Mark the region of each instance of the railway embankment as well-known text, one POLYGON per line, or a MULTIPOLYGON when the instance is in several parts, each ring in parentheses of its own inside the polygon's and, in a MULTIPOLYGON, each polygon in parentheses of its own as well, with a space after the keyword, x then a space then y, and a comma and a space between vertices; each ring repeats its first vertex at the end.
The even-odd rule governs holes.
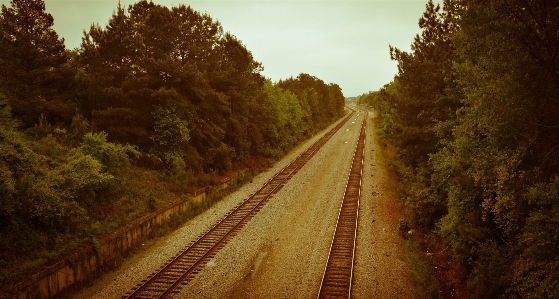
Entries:
POLYGON ((22 299, 35 298, 50 298, 64 293, 71 289, 90 284, 95 279, 105 272, 115 268, 128 256, 134 253, 143 243, 160 235, 167 227, 175 225, 196 205, 200 204, 212 197, 217 197, 222 192, 235 184, 246 175, 243 170, 223 180, 218 185, 200 190, 185 200, 178 199, 169 203, 155 211, 131 222, 111 233, 99 236, 92 244, 82 246, 65 255, 56 262, 40 269, 35 273, 14 285, 13 290, 14 298, 22 299))
MULTIPOLYGON (((234 175, 224 179, 217 185, 194 192, 190 198, 184 200, 178 199, 168 203, 163 207, 122 227, 111 233, 97 237, 92 244, 80 247, 62 257, 56 262, 42 268, 14 285, 12 290, 13 298, 23 299, 32 298, 50 298, 69 293, 94 284, 93 282, 105 273, 118 268, 126 258, 134 254, 146 242, 169 231, 169 227, 175 227, 185 222, 185 214, 192 216, 193 206, 205 205, 207 209, 220 198, 224 195, 224 190, 229 189, 226 193, 232 192, 234 188, 254 175, 248 171, 240 171, 234 175)), ((323 134, 318 134, 310 140, 315 142, 323 134)), ((304 146, 293 151, 295 152, 301 151, 304 146)), ((255 179, 255 183, 250 185, 258 185, 259 181, 255 179)), ((211 223, 213 214, 208 217, 211 223)), ((280 161, 277 165, 283 164, 280 161)))

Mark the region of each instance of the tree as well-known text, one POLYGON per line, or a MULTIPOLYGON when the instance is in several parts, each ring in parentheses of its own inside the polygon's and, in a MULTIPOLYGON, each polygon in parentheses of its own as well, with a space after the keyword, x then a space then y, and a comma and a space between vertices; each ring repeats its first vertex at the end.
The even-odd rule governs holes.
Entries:
MULTIPOLYGON (((35 144, 28 141, 25 135, 20 132, 0 126, 0 216, 1 248, 2 255, 7 252, 19 252, 23 246, 26 253, 54 245, 58 240, 49 236, 71 232, 80 234, 87 229, 87 209, 95 200, 97 191, 107 188, 114 180, 114 176, 106 172, 127 161, 121 155, 115 154, 114 147, 97 141, 98 148, 86 138, 81 148, 71 151, 62 148, 51 135, 43 139, 38 143, 45 143, 49 151, 57 151, 57 157, 43 155, 34 151, 35 144)), ((88 139, 96 139, 93 135, 88 139)))
POLYGON ((41 113, 45 114, 52 121, 60 121, 69 122, 75 110, 75 105, 71 101, 68 82, 72 82, 73 72, 67 66, 68 55, 65 51, 64 40, 59 38, 56 32, 52 28, 54 22, 52 16, 45 12, 45 4, 43 0, 11 0, 11 7, 2 6, 2 13, 0 17, 0 84, 6 95, 15 117, 21 120, 24 126, 28 127, 38 120, 41 113))
POLYGON ((457 118, 452 129, 452 136, 441 151, 432 157, 435 162, 436 174, 440 179, 449 178, 443 192, 448 198, 448 214, 440 221, 441 232, 452 242, 456 257, 471 268, 470 287, 475 297, 497 297, 503 294, 529 298, 557 297, 557 241, 548 237, 556 232, 557 205, 555 198, 558 171, 558 143, 557 98, 559 98, 558 69, 559 37, 555 34, 559 28, 558 3, 550 1, 532 1, 510 0, 478 1, 460 1, 458 8, 460 29, 454 40, 457 55, 454 69, 458 74, 455 94, 464 106, 457 111, 457 118), (491 275, 498 271, 508 274, 499 276, 491 275))
MULTIPOLYGON (((209 82, 212 88, 227 97, 228 108, 222 107, 221 110, 226 120, 225 126, 221 127, 225 130, 224 142, 234 148, 238 159, 246 159, 254 149, 249 140, 249 134, 259 134, 256 132, 249 132, 249 127, 251 123, 255 123, 255 113, 249 113, 263 104, 258 102, 263 96, 264 77, 260 73, 263 69, 262 65, 254 60, 251 52, 234 36, 227 32, 221 40, 220 40, 216 49, 216 58, 217 62, 208 75, 209 82)), ((215 114, 215 108, 220 106, 210 104, 208 108, 214 111, 210 112, 215 114)))
MULTIPOLYGON (((82 77, 88 89, 82 96, 81 101, 87 109, 84 114, 95 119, 95 125, 108 133, 111 140, 138 145, 143 151, 169 152, 161 149, 161 132, 156 131, 161 121, 153 111, 172 103, 176 116, 181 119, 181 123, 188 124, 189 140, 180 150, 190 153, 188 159, 196 165, 203 164, 208 172, 219 168, 214 157, 225 157, 239 161, 248 157, 256 146, 250 141, 249 130, 253 111, 260 111, 264 80, 260 73, 263 66, 254 60, 251 53, 231 34, 224 34, 220 23, 211 19, 209 15, 200 13, 185 5, 169 8, 146 1, 140 1, 126 10, 119 5, 106 28, 94 26, 85 34, 80 52, 80 60, 84 73, 82 77), (171 99, 163 94, 172 95, 171 99)), ((258 127, 253 126, 255 136, 259 136, 258 127)), ((176 153, 176 149, 168 150, 176 153)))
POLYGON ((308 124, 308 131, 304 134, 311 134, 315 130, 323 128, 336 119, 343 115, 343 105, 340 104, 343 94, 340 87, 334 84, 327 85, 321 80, 311 75, 302 73, 296 78, 291 78, 279 81, 278 86, 283 89, 291 92, 299 99, 301 107, 303 111, 303 118, 305 123, 308 124))
POLYGON ((132 69, 137 63, 137 56, 132 37, 132 24, 120 3, 104 31, 99 25, 92 25, 88 33, 85 32, 79 52, 79 61, 84 72, 83 80, 87 89, 80 99, 80 103, 85 117, 94 118, 100 129, 106 131, 112 139, 144 146, 148 140, 149 132, 143 124, 151 125, 150 113, 133 108, 133 106, 143 106, 148 110, 150 106, 137 100, 143 99, 139 96, 132 102, 124 88, 127 78, 135 72, 143 73, 132 69))
POLYGON ((446 211, 444 196, 438 194, 437 189, 440 184, 438 178, 431 178, 432 172, 430 156, 443 146, 441 140, 440 125, 455 118, 455 112, 460 103, 447 93, 452 80, 453 73, 452 68, 454 49, 451 38, 456 30, 456 24, 449 1, 445 2, 445 10, 429 1, 426 5, 426 9, 419 21, 419 26, 422 30, 421 35, 416 35, 412 44, 412 52, 408 53, 390 46, 391 58, 398 62, 397 87, 397 93, 390 97, 390 111, 393 122, 386 128, 390 131, 385 135, 398 150, 399 173, 407 179, 406 203, 412 222, 417 225, 433 228, 446 211))
POLYGON ((295 95, 288 91, 285 91, 275 84, 268 80, 264 87, 266 94, 265 108, 272 119, 270 127, 265 129, 266 135, 266 139, 269 145, 270 151, 270 156, 279 157, 301 140, 304 132, 303 113, 299 102, 295 95))
POLYGON ((425 164, 429 153, 433 152, 437 143, 434 126, 438 122, 446 120, 448 116, 447 106, 438 104, 439 98, 443 96, 446 86, 446 78, 450 73, 453 49, 450 38, 454 29, 453 20, 448 11, 442 11, 439 5, 435 6, 431 0, 426 4, 426 10, 419 21, 419 26, 422 30, 421 35, 416 35, 412 47, 412 53, 404 52, 394 47, 390 47, 391 58, 398 62, 398 70, 397 79, 399 83, 399 94, 398 101, 394 103, 397 114, 399 128, 395 130, 394 142, 403 151, 401 159, 404 159, 404 164, 414 167, 425 164))
POLYGON ((171 100, 170 100, 162 106, 157 106, 153 113, 155 121, 154 129, 157 134, 155 138, 158 145, 158 149, 163 152, 163 155, 167 163, 172 164, 177 159, 181 159, 183 155, 182 149, 183 149, 185 143, 190 139, 187 122, 177 113, 176 104, 171 100))
POLYGON ((343 94, 342 90, 338 85, 334 83, 330 83, 328 86, 330 94, 328 98, 329 98, 329 103, 328 110, 330 114, 332 120, 339 118, 343 116, 344 107, 345 103, 345 98, 343 94))

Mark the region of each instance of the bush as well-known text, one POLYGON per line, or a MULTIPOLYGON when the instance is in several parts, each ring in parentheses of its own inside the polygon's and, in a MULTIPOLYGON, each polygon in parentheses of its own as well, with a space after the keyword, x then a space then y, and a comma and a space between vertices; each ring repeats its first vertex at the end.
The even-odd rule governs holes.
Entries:
POLYGON ((507 274, 510 267, 510 257, 506 249, 495 242, 488 242, 482 246, 477 252, 478 257, 473 264, 473 268, 468 281, 468 286, 470 298, 504 298, 504 295, 510 282, 507 274))
POLYGON ((81 145, 77 150, 86 155, 90 155, 100 162, 104 165, 104 170, 110 173, 114 173, 121 169, 130 165, 129 154, 135 157, 139 157, 140 153, 135 146, 114 144, 106 141, 107 133, 102 132, 100 133, 86 133, 81 145))
POLYGON ((232 169, 232 161, 235 154, 235 150, 227 145, 222 143, 220 147, 210 150, 210 154, 213 158, 213 164, 216 170, 223 172, 232 169))

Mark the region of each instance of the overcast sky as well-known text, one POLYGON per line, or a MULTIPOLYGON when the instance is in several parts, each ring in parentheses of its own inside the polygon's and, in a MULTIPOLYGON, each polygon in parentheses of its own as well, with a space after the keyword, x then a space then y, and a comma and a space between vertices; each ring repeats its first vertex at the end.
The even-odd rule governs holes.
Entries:
MULTIPOLYGON (((356 96, 367 92, 376 90, 392 80, 397 71, 396 63, 389 58, 389 44, 408 51, 415 35, 419 32, 418 21, 425 9, 426 0, 292 0, 288 1, 242 0, 225 1, 211 0, 180 1, 172 0, 153 0, 153 2, 171 7, 181 4, 190 5, 193 9, 207 13, 214 19, 219 20, 224 29, 237 37, 264 67, 263 75, 275 82, 304 72, 317 77, 328 83, 337 83, 346 97, 356 96)), ((84 28, 88 30, 92 23, 97 23, 104 27, 117 7, 118 0, 46 0, 46 11, 54 16, 54 28, 65 41, 66 47, 72 49, 80 46, 84 28)), ((125 7, 138 1, 120 0, 125 7)), ((9 6, 10 0, 0 0, 2 4, 9 6)))

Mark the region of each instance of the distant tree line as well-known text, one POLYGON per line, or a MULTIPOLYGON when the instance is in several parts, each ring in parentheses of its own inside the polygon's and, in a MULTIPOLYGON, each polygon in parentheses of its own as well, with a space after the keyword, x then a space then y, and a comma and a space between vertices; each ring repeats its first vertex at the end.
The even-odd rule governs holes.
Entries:
POLYGON ((392 164, 404 180, 405 219, 411 226, 441 235, 452 247, 455 259, 467 269, 469 295, 473 298, 559 298, 559 4, 555 1, 490 0, 446 0, 442 9, 429 1, 419 24, 423 32, 414 39, 410 53, 390 47, 391 58, 398 62, 398 73, 393 82, 376 92, 363 95, 360 100, 375 107, 380 119, 379 132, 384 141, 396 148, 397 155, 392 164))
MULTIPOLYGON (((93 25, 84 34, 80 48, 69 51, 53 29, 54 18, 46 12, 44 0, 11 0, 11 7, 1 6, 0 27, 0 267, 11 264, 10 260, 20 249, 22 254, 32 257, 43 251, 96 232, 97 220, 119 210, 114 207, 116 198, 122 198, 129 206, 139 205, 140 199, 152 206, 156 201, 148 189, 145 195, 127 186, 144 172, 131 172, 131 167, 160 172, 160 176, 148 180, 174 180, 179 189, 208 183, 206 178, 239 168, 250 159, 279 158, 301 141, 329 125, 343 115, 344 97, 340 87, 306 74, 273 83, 261 74, 263 67, 234 35, 224 31, 220 23, 188 6, 182 5, 170 8, 142 0, 125 9, 119 4, 106 26, 93 25)), ((137 185, 139 189, 158 185, 148 181, 137 185)))

